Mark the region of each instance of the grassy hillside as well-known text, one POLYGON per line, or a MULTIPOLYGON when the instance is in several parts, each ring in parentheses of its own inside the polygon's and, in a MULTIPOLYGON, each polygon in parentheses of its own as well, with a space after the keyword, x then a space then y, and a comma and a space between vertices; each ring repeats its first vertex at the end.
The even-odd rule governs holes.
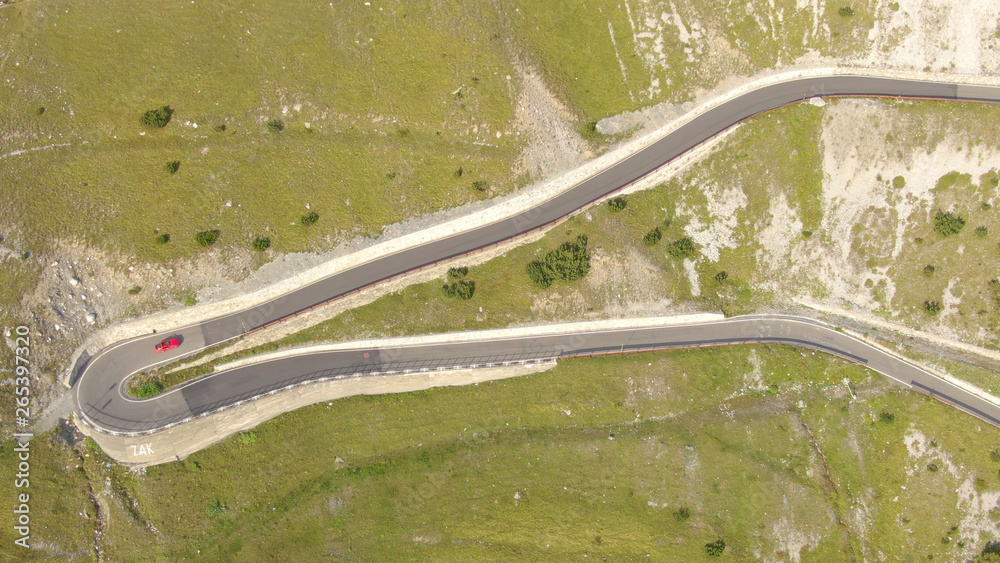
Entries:
MULTIPOLYGON (((295 411, 196 454, 184 462, 155 467, 140 476, 104 464, 100 455, 84 446, 83 470, 98 491, 103 513, 102 555, 114 560, 200 558, 248 561, 279 557, 307 560, 330 556, 354 559, 564 560, 584 556, 615 559, 707 560, 705 544, 724 540, 726 561, 763 557, 829 560, 874 559, 881 553, 904 553, 946 561, 969 557, 993 537, 1000 480, 990 452, 1000 446, 1000 431, 930 399, 892 388, 880 375, 826 356, 784 347, 738 347, 565 361, 549 372, 504 381, 393 396, 351 398, 295 411)), ((86 510, 81 482, 64 480, 79 461, 62 446, 45 446, 37 454, 36 558, 80 550, 97 521, 92 510, 88 517, 68 515, 67 502, 86 510)), ((0 549, 13 556, 8 529, 4 529, 0 549)))

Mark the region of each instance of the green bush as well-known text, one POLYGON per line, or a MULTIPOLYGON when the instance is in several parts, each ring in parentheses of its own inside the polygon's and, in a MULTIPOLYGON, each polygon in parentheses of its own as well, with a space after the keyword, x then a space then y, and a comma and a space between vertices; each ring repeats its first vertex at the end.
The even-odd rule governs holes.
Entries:
POLYGON ((843 17, 849 17, 855 15, 855 10, 849 6, 845 6, 838 9, 838 14, 843 17))
POLYGON ((705 547, 706 554, 710 557, 718 557, 722 555, 725 550, 726 546, 725 542, 721 539, 705 544, 705 547))
POLYGON ((598 123, 595 121, 591 121, 585 124, 585 132, 589 134, 593 134, 597 133, 597 127, 598 123))
POLYGON ((803 239, 808 239, 812 237, 814 233, 810 230, 804 230, 800 233, 803 239))
POLYGON ((444 285, 443 290, 446 296, 451 297, 457 297, 464 300, 468 300, 474 295, 475 289, 475 282, 471 280, 459 280, 459 281, 444 285))
POLYGON ((615 213, 620 212, 626 208, 627 202, 625 198, 621 196, 610 199, 607 203, 608 207, 611 212, 615 213))
POLYGON ((582 278, 590 271, 590 255, 588 247, 588 240, 585 235, 581 235, 573 241, 565 242, 554 250, 546 254, 544 261, 533 261, 527 265, 527 272, 532 281, 543 288, 547 288, 557 279, 572 281, 582 278))
POLYGON ((728 273, 725 271, 721 271, 715 275, 714 278, 716 282, 723 283, 728 280, 728 273))
POLYGON ((995 449, 991 451, 990 456, 991 461, 996 462, 1000 462, 1000 450, 995 449))
POLYGON ((484 180, 477 180, 472 183, 472 188, 476 191, 482 193, 488 190, 488 182, 484 180))
POLYGON ((265 237, 258 237, 253 241, 252 246, 255 250, 263 252, 267 250, 271 246, 271 242, 269 238, 265 237))
POLYGON ((38 116, 39 116, 43 115, 45 113, 46 109, 45 107, 39 107, 35 110, 35 114, 38 116))
POLYGON ((878 416, 880 422, 884 424, 892 424, 895 419, 895 415, 886 411, 881 411, 878 416))
POLYGON ((136 397, 141 398, 150 398, 159 395, 164 389, 162 383, 155 381, 144 381, 136 388, 135 393, 136 397))
POLYGON ((212 129, 217 132, 225 132, 227 128, 226 124, 219 124, 212 129))
POLYGON ((203 231, 196 234, 195 239, 198 244, 203 247, 207 247, 213 245, 218 239, 220 232, 217 230, 206 230, 208 231, 203 231))
POLYGON ((173 110, 167 105, 158 108, 150 110, 144 113, 140 120, 142 124, 148 127, 154 127, 161 128, 169 123, 173 110))
POLYGON ((464 173, 464 171, 462 167, 460 167, 454 172, 454 176, 457 180, 458 179, 462 177, 464 173))
POLYGON ((386 179, 391 180, 395 179, 397 175, 395 171, 391 172, 386 174, 386 179))
POLYGON ((246 431, 238 434, 238 440, 241 445, 254 445, 257 441, 257 434, 252 431, 246 431))
POLYGON ((662 238, 662 232, 660 227, 656 227, 644 235, 642 240, 643 244, 648 246, 652 246, 658 243, 662 238))
POLYGON ((285 125, 283 121, 279 119, 272 119, 267 122, 267 128, 270 132, 275 133, 279 133, 283 131, 285 127, 285 125))
POLYGON ((164 233, 159 235, 155 238, 155 242, 158 244, 167 244, 170 240, 170 235, 166 233, 164 233))
POLYGON ((302 224, 308 226, 316 223, 319 218, 319 214, 316 212, 311 212, 302 216, 300 220, 302 224))
POLYGON ((980 226, 975 229, 975 233, 977 237, 984 238, 989 234, 988 228, 985 226, 980 226))
POLYGON ((933 463, 927 465, 927 470, 930 472, 937 472, 939 468, 937 464, 933 463))
POLYGON ((142 287, 137 285, 128 290, 128 294, 131 295, 137 295, 141 292, 142 288, 142 287))
POLYGON ((689 237, 683 237, 683 238, 676 240, 669 245, 666 252, 671 256, 678 259, 694 259, 698 254, 698 250, 694 241, 689 237))
POLYGON ((932 277, 936 270, 935 266, 931 265, 926 265, 923 269, 923 274, 928 277, 932 277))
POLYGON ((547 288, 555 281, 555 275, 545 262, 541 261, 533 261, 527 265, 526 269, 530 279, 536 284, 543 288, 547 288))
POLYGON ((940 313, 943 309, 942 305, 938 301, 934 300, 929 300, 924 302, 923 306, 925 311, 931 316, 935 316, 940 313))
POLYGON ((170 174, 176 173, 179 169, 180 165, 180 161, 171 161, 166 163, 164 167, 166 171, 170 174))
POLYGON ((893 178, 892 184, 894 188, 899 189, 905 187, 906 183, 904 176, 897 176, 893 178))
POLYGON ((468 267, 458 267, 454 268, 449 268, 447 275, 450 280, 458 280, 468 275, 469 271, 468 267))
POLYGON ((960 216, 956 215, 951 212, 939 212, 935 215, 934 222, 934 231, 943 237, 946 237, 958 234, 965 227, 966 220, 960 216))
POLYGON ((228 511, 228 507, 222 503, 218 499, 214 499, 216 500, 211 501, 206 509, 206 513, 210 516, 217 516, 222 514, 228 511))
POLYGON ((684 522, 690 519, 691 514, 688 508, 683 506, 676 510, 673 514, 675 518, 678 522, 684 522))

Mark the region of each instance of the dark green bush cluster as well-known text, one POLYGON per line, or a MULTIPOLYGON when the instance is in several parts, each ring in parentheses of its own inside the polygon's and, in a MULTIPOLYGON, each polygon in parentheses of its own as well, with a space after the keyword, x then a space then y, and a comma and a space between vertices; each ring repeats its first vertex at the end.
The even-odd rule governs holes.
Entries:
POLYGON ((267 128, 270 132, 275 133, 279 133, 283 131, 285 127, 285 125, 283 121, 279 119, 272 119, 267 122, 267 128))
POLYGON ((643 244, 648 246, 652 246, 658 243, 662 238, 662 232, 659 225, 648 232, 644 235, 642 240, 643 244))
POLYGON ((666 252, 671 256, 678 259, 694 259, 698 254, 698 250, 694 241, 689 237, 683 237, 683 238, 676 240, 669 245, 666 252))
POLYGON ((477 180, 472 183, 472 188, 476 191, 482 193, 486 192, 488 188, 488 182, 484 180, 477 180))
POLYGON ((128 295, 137 295, 141 292, 142 288, 141 286, 137 285, 128 290, 128 295))
POLYGON ((676 510, 673 514, 675 518, 678 522, 685 522, 690 519, 691 514, 688 508, 683 506, 676 510))
POLYGON ((725 271, 719 271, 714 277, 715 281, 719 283, 723 283, 728 280, 729 274, 725 271))
POLYGON ((197 233, 195 237, 196 242, 201 246, 206 247, 213 245, 218 239, 220 232, 217 230, 208 230, 197 233))
POLYGON ((849 6, 845 6, 838 9, 838 14, 843 17, 849 17, 855 15, 855 10, 849 6))
POLYGON ((936 270, 935 266, 931 265, 926 265, 923 269, 923 274, 928 277, 932 277, 936 270))
POLYGON ((614 213, 620 212, 624 210, 627 204, 627 200, 623 197, 621 196, 610 199, 607 204, 610 211, 614 213))
POLYGON ((155 238, 155 242, 158 244, 165 244, 169 242, 170 240, 170 235, 166 233, 164 233, 159 235, 155 238))
POLYGON ((474 295, 475 289, 475 281, 463 279, 468 275, 469 271, 468 267, 458 267, 449 269, 448 274, 448 278, 452 282, 444 284, 443 289, 444 294, 448 297, 456 297, 465 300, 469 299, 474 295))
POLYGON ((319 218, 319 214, 316 212, 311 212, 302 216, 300 220, 302 224, 308 226, 316 223, 319 218))
POLYGON ((179 169, 180 165, 180 161, 171 161, 166 163, 164 169, 170 174, 176 173, 179 169))
POLYGON ((142 124, 148 127, 154 127, 161 128, 169 123, 173 110, 167 105, 158 108, 150 110, 144 113, 140 120, 142 124))
POLYGON ((475 282, 472 280, 460 280, 443 286, 443 290, 446 296, 451 297, 456 297, 465 300, 469 299, 474 295, 475 289, 475 282))
POLYGON ((944 237, 946 237, 958 234, 964 227, 966 222, 965 219, 951 212, 939 212, 935 216, 933 230, 944 237))
POLYGON ((985 226, 980 226, 975 229, 975 235, 981 238, 985 238, 989 233, 988 228, 985 226))
POLYGON ((884 424, 891 424, 895 421, 895 414, 885 411, 881 411, 879 414, 879 421, 884 424))
POLYGON ((924 302, 923 306, 925 311, 932 316, 935 316, 940 313, 943 309, 942 305, 938 301, 934 300, 929 300, 924 302))
POLYGON ((725 542, 721 539, 717 539, 719 540, 705 544, 705 550, 707 555, 711 557, 720 557, 725 550, 726 546, 725 542))
POLYGON ((581 235, 573 241, 566 242, 546 255, 544 261, 533 261, 527 265, 527 272, 532 281, 543 288, 547 288, 557 279, 572 281, 582 278, 590 271, 590 253, 587 245, 588 241, 586 235, 581 235))
POLYGON ((267 250, 271 245, 271 240, 267 237, 258 237, 253 241, 252 246, 255 250, 263 252, 267 250))

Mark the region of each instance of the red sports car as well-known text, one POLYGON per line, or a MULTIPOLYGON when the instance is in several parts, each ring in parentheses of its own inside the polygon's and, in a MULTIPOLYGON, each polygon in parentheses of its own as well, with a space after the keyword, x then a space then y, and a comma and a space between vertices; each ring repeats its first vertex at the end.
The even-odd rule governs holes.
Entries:
POLYGON ((177 337, 165 339, 154 347, 157 353, 163 352, 179 347, 181 343, 177 337))

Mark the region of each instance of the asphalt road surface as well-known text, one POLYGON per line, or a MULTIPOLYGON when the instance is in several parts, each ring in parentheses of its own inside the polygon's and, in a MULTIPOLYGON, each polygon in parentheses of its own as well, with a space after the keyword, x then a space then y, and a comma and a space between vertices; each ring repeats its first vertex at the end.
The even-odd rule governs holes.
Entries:
POLYGON ((386 256, 332 275, 258 306, 166 333, 152 334, 116 343, 90 358, 73 381, 75 406, 86 422, 100 431, 133 433, 154 430, 293 383, 327 376, 390 371, 401 362, 423 362, 428 369, 465 364, 458 360, 469 357, 486 358, 521 354, 525 360, 610 352, 617 345, 622 352, 642 342, 656 349, 755 341, 782 342, 821 349, 859 361, 906 384, 937 395, 996 424, 1000 416, 995 407, 915 367, 828 328, 807 328, 809 322, 775 319, 731 320, 713 324, 632 331, 639 342, 618 342, 619 332, 465 344, 453 349, 443 346, 370 351, 371 363, 352 360, 349 352, 297 356, 218 374, 149 400, 138 402, 125 397, 119 388, 128 375, 206 346, 220 343, 330 300, 409 271, 482 249, 550 224, 643 177, 738 122, 771 109, 816 96, 878 96, 1000 102, 1000 87, 982 86, 846 75, 799 79, 761 87, 710 109, 655 143, 582 182, 557 197, 513 217, 386 256), (163 354, 154 353, 153 344, 170 335, 184 340, 180 348, 163 354), (581 338, 585 345, 569 345, 581 338))

